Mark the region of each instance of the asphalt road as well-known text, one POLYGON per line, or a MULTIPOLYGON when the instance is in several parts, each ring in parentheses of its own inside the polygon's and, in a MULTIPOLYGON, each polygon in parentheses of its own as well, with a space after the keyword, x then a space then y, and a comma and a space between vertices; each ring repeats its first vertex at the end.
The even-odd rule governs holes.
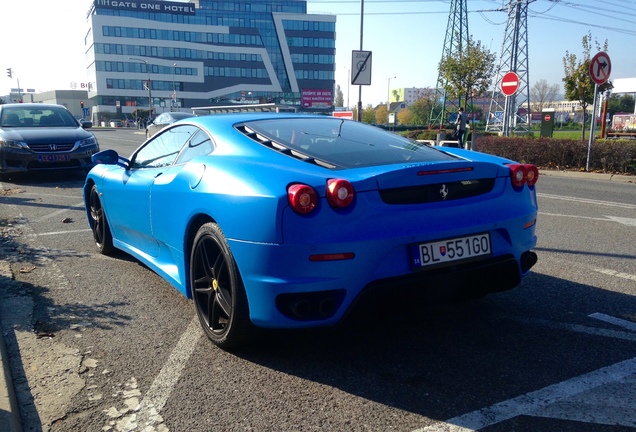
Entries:
MULTIPOLYGON (((81 194, 82 175, 32 176, 0 184, 0 262, 8 263, 13 280, 0 274, 0 315, 25 430, 78 431, 464 431, 636 431, 636 235, 636 184, 544 175, 539 180, 538 264, 518 288, 473 302, 456 304, 432 303, 414 293, 399 297, 392 293, 360 307, 342 326, 331 330, 264 333, 260 343, 236 354, 219 350, 202 336, 191 302, 142 265, 123 253, 113 258, 97 255, 86 220, 81 194)), ((113 148, 128 156, 144 138, 134 131, 96 132, 102 148, 113 148)))

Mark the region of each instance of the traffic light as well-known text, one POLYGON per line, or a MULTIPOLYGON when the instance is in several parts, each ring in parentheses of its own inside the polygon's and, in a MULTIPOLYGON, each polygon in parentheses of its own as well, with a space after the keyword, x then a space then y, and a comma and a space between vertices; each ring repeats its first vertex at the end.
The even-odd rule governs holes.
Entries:
POLYGON ((83 110, 84 107, 84 101, 80 101, 80 105, 83 110))
POLYGON ((12 70, 11 68, 7 68, 6 70, 7 72, 7 76, 10 78, 12 78, 12 70))

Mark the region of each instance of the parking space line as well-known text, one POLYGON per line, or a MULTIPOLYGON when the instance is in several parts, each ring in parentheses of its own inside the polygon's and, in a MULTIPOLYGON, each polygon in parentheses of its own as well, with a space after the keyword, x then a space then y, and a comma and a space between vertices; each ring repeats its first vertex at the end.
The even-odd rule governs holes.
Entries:
POLYGON ((611 202, 605 201, 588 199, 572 197, 556 195, 541 193, 537 193, 537 197, 553 199, 561 200, 579 202, 577 203, 595 204, 613 207, 619 207, 629 209, 636 209, 636 205, 631 204, 611 202))
POLYGON ((636 332, 636 323, 600 313, 594 313, 589 315, 589 317, 603 321, 623 328, 636 332))
POLYGON ((37 223, 42 222, 49 219, 72 210, 84 209, 84 201, 81 202, 70 206, 64 209, 61 209, 48 214, 37 219, 32 222, 33 223, 37 223))
POLYGON ((196 345, 202 334, 197 316, 195 316, 190 323, 178 342, 141 402, 135 415, 130 417, 124 430, 132 430, 137 427, 140 430, 152 430, 152 426, 162 421, 158 415, 161 411, 180 377, 196 345))
POLYGON ((636 374, 636 358, 632 358, 562 382, 475 411, 424 428, 418 429, 412 432, 463 432, 476 431, 495 424, 523 415, 550 417, 541 414, 541 410, 551 405, 609 384, 619 383, 627 378, 636 374))
POLYGON ((33 234, 27 235, 27 237, 51 236, 54 235, 62 235, 74 233, 80 233, 93 231, 89 228, 85 228, 87 229, 82 229, 63 231, 47 232, 43 233, 33 234))

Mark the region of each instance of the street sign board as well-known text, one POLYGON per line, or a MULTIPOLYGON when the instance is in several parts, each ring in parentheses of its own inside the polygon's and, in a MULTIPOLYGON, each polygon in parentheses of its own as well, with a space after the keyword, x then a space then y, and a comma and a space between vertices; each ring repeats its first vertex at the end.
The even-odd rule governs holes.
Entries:
POLYGON ((371 85, 371 63, 372 51, 352 51, 351 81, 351 85, 371 85))
POLYGON ((511 71, 512 72, 508 72, 502 77, 501 86, 502 93, 506 96, 510 96, 514 95, 517 91, 519 87, 519 78, 516 73, 511 71))
POLYGON ((608 54, 604 52, 599 52, 594 56, 590 62, 589 71, 590 75, 592 79, 596 84, 601 85, 605 83, 609 78, 611 71, 611 62, 608 54))

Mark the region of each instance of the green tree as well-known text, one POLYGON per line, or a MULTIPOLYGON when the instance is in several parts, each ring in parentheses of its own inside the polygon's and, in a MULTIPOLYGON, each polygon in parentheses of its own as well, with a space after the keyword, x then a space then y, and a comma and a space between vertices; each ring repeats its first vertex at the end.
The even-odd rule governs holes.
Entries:
POLYGON ((412 124, 421 125, 425 125, 429 124, 430 120, 430 115, 435 105, 434 97, 430 93, 429 95, 421 97, 411 104, 409 108, 412 114, 412 124))
POLYGON ((449 98, 458 100, 461 106, 467 106, 468 100, 473 90, 477 93, 482 93, 486 91, 490 88, 495 67, 495 62, 496 56, 486 48, 482 46, 481 41, 474 42, 471 35, 465 48, 461 49, 457 53, 447 56, 440 61, 438 68, 439 73, 443 80, 447 83, 445 90, 449 98))
POLYGON ((344 105, 344 96, 340 86, 341 85, 337 85, 336 90, 336 96, 334 101, 334 105, 337 107, 343 107, 344 105))
POLYGON ((362 111, 362 122, 365 123, 370 124, 374 123, 376 119, 375 115, 375 111, 371 104, 368 104, 362 111))
POLYGON ((619 112, 624 112, 631 113, 635 112, 635 100, 633 96, 629 94, 625 94, 621 96, 613 93, 608 101, 608 106, 607 111, 612 119, 613 115, 619 112))
MULTIPOLYGON (((563 79, 566 99, 570 101, 579 101, 585 118, 589 104, 593 104, 596 87, 600 93, 612 88, 612 84, 608 82, 597 87, 590 75, 589 70, 591 60, 592 40, 592 36, 590 32, 582 38, 583 53, 580 59, 573 53, 567 51, 563 60, 565 76, 563 79)), ((608 47, 608 42, 606 39, 602 46, 597 40, 593 40, 598 51, 607 51, 608 47)), ((585 141, 585 120, 582 123, 582 135, 581 139, 585 141)), ((596 120, 594 114, 592 121, 596 120)))

